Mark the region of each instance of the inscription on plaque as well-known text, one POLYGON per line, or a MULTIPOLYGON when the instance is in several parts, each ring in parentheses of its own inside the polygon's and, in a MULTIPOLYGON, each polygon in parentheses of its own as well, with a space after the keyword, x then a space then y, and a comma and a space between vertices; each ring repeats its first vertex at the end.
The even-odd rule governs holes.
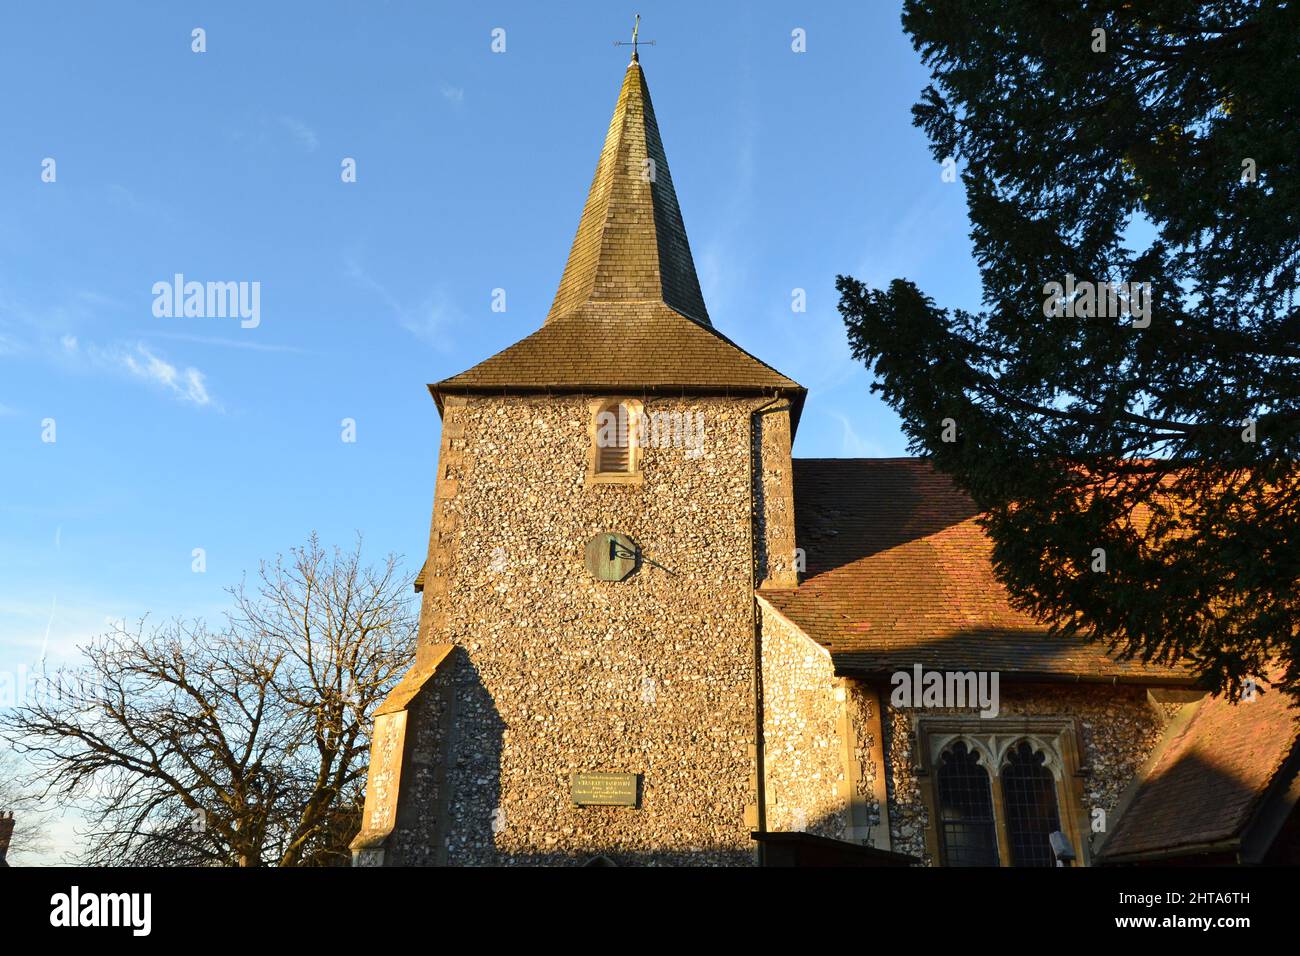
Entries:
POLYGON ((581 806, 637 806, 638 775, 630 773, 595 772, 571 774, 571 792, 573 804, 581 806))

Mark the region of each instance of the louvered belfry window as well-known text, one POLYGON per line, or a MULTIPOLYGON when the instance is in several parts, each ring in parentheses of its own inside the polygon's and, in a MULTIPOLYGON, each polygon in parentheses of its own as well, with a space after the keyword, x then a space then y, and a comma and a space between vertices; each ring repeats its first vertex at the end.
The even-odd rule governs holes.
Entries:
POLYGON ((595 433, 596 441, 596 472, 603 474, 626 474, 634 471, 636 460, 636 446, 637 416, 635 411, 628 403, 618 402, 602 406, 597 416, 595 433))

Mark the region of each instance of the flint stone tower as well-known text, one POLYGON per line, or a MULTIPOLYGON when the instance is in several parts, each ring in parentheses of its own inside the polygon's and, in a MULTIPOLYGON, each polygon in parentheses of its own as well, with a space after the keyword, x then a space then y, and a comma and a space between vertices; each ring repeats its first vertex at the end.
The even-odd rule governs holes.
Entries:
POLYGON ((443 421, 427 560, 415 584, 423 600, 417 660, 377 713, 363 826, 352 847, 359 865, 572 864, 748 864, 754 859, 750 831, 764 828, 757 786, 762 776, 759 586, 795 587, 791 443, 806 390, 718 333, 706 310, 644 74, 635 53, 627 69, 566 267, 549 313, 536 332, 465 372, 429 386, 443 421))

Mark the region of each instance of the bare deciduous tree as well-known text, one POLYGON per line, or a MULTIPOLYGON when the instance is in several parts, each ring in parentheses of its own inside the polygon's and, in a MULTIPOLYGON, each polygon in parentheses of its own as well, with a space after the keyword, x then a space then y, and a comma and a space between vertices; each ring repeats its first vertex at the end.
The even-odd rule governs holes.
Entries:
POLYGON ((13 813, 15 818, 15 826, 6 860, 12 865, 30 863, 36 858, 50 850, 50 808, 40 801, 17 754, 11 750, 0 752, 0 813, 13 813))
POLYGON ((414 610, 395 557, 377 569, 361 565, 361 541, 350 551, 325 552, 314 534, 305 546, 260 567, 255 588, 232 588, 233 608, 220 629, 178 620, 159 627, 117 627, 82 650, 87 662, 75 671, 62 671, 39 698, 15 710, 5 722, 6 734, 34 767, 47 793, 85 806, 90 828, 81 861, 90 865, 336 866, 348 860, 347 842, 360 825, 372 710, 390 689, 411 657, 416 629, 414 610))

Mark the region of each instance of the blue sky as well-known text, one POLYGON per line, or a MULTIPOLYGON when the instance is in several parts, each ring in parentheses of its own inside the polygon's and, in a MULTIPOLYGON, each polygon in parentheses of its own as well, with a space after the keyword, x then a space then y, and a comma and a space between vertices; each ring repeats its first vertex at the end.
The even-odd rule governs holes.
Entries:
POLYGON ((424 385, 465 369, 537 328, 555 293, 629 54, 611 42, 629 35, 634 10, 642 12, 643 62, 710 314, 720 331, 811 389, 795 450, 798 456, 904 455, 897 417, 869 393, 870 375, 849 357, 832 282, 839 271, 876 283, 907 276, 944 305, 979 305, 961 184, 944 182, 908 112, 927 78, 899 23, 899 6, 885 2, 700 4, 160 3, 6 3, 0 16, 0 242, 0 670, 65 658, 112 619, 220 615, 228 584, 316 530, 331 544, 363 531, 371 558, 397 551, 417 570, 427 538, 440 421, 424 385), (242 329, 237 318, 155 317, 152 286, 179 273, 196 280, 260 282, 260 325, 242 329), (807 289, 807 313, 791 312, 791 289, 807 289), (343 158, 356 159, 357 183, 340 182, 343 158), (506 289, 507 312, 491 311, 492 289, 506 289), (341 441, 341 419, 356 420, 356 443, 341 441), (193 28, 206 30, 207 52, 191 52, 193 28), (207 572, 192 572, 192 549, 206 549, 207 572), (791 51, 793 29, 806 30, 807 53, 791 51), (506 52, 491 52, 492 29, 505 29, 506 52), (43 420, 54 419, 56 442, 42 442, 43 420), (42 182, 44 159, 55 159, 55 182, 42 182))

